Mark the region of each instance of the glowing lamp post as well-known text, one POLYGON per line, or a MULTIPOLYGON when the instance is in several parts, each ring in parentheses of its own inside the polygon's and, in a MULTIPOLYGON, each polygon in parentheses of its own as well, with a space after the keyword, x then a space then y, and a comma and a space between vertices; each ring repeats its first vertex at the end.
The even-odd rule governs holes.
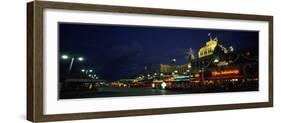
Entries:
POLYGON ((214 60, 214 64, 215 62, 216 64, 220 62, 219 61, 217 58, 214 60))
POLYGON ((81 69, 81 72, 85 72, 85 69, 81 69))
POLYGON ((191 74, 190 70, 192 66, 191 65, 189 62, 188 66, 188 70, 187 71, 189 74, 189 80, 191 83, 191 74))
POLYGON ((167 85, 164 81, 162 84, 161 82, 161 85, 162 89, 165 89, 167 85))
MULTIPOLYGON (((84 58, 82 57, 76 57, 78 58, 72 57, 71 60, 69 67, 69 72, 71 72, 74 60, 77 59, 79 61, 84 61, 84 58)), ((68 60, 70 57, 67 55, 63 55, 60 57, 64 60, 68 60)), ((82 70, 82 72, 83 72, 83 71, 82 70)))

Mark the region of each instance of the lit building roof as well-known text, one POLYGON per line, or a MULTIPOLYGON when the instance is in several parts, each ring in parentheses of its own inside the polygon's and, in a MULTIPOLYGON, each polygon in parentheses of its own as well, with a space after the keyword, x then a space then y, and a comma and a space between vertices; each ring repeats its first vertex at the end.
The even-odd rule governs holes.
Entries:
POLYGON ((212 39, 210 36, 210 39, 207 43, 206 41, 206 45, 200 49, 198 53, 198 57, 201 58, 207 56, 212 55, 215 49, 218 44, 218 39, 216 38, 212 39))

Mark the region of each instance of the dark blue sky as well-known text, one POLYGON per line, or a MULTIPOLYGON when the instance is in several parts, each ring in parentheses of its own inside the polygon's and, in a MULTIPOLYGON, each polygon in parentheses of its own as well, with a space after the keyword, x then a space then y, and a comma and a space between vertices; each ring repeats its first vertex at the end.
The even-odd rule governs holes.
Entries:
POLYGON ((143 71, 144 66, 149 66, 161 63, 168 64, 172 58, 176 58, 178 64, 183 64, 187 62, 186 55, 188 48, 192 48, 195 52, 197 57, 197 53, 200 48, 205 45, 205 43, 209 38, 207 34, 211 32, 213 37, 218 37, 220 43, 227 47, 231 45, 237 50, 248 48, 258 49, 258 32, 253 31, 225 30, 204 29, 184 28, 159 27, 139 26, 117 25, 86 24, 65 23, 59 23, 59 44, 60 54, 68 54, 85 57, 85 62, 82 64, 74 64, 74 71, 83 68, 94 68, 95 72, 103 79, 112 80, 116 80, 133 76, 143 71))

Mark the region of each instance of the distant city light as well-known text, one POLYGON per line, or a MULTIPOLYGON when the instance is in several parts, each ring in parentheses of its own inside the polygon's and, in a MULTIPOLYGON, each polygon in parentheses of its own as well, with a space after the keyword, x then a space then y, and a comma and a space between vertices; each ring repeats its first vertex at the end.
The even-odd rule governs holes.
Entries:
POLYGON ((89 72, 93 72, 92 68, 91 70, 90 68, 89 72))
POLYGON ((191 64, 188 64, 188 68, 191 68, 191 64))
POLYGON ((92 89, 92 84, 90 84, 89 89, 92 89))
POLYGON ((218 63, 219 61, 220 60, 216 59, 215 58, 214 63, 218 63))
POLYGON ((197 78, 200 77, 200 74, 196 73, 198 74, 195 74, 196 79, 197 78))
POLYGON ((229 48, 232 53, 234 50, 234 49, 231 45, 229 48))
POLYGON ((82 69, 81 72, 85 72, 85 69, 82 69))
POLYGON ((161 85, 162 89, 165 89, 167 85, 164 81, 161 85))

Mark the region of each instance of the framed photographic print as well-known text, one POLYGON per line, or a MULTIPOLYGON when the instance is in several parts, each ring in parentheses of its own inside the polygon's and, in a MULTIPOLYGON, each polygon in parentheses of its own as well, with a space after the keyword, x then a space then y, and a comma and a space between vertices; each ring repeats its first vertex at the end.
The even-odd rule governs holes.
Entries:
POLYGON ((147 8, 71 3, 39 1, 27 3, 27 43, 28 48, 27 63, 27 120, 35 122, 40 122, 115 117, 176 113, 266 107, 273 107, 273 16, 224 13, 179 10, 147 8))

